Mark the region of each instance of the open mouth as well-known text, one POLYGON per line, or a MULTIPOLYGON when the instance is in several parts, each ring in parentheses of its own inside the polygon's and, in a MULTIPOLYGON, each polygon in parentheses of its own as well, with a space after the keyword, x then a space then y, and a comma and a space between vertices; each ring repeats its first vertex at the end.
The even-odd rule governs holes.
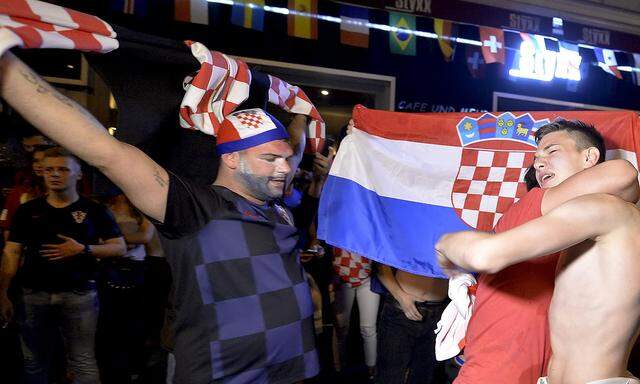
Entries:
POLYGON ((542 175, 541 179, 540 179, 542 183, 546 183, 556 175, 553 174, 546 174, 542 175))

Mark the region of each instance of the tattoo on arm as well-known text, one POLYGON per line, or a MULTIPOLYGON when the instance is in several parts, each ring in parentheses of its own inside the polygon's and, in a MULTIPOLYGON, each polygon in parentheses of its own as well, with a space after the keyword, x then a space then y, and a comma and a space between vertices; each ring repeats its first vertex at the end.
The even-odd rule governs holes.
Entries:
POLYGON ((85 109, 78 105, 67 97, 57 91, 49 84, 33 72, 23 68, 20 68, 19 71, 22 76, 30 83, 36 86, 36 92, 43 94, 48 94, 52 96, 61 103, 69 107, 77 110, 84 115, 93 119, 93 116, 86 111, 85 109))
POLYGON ((157 183, 162 187, 166 187, 168 181, 162 178, 162 177, 159 170, 157 168, 154 172, 154 177, 157 183))

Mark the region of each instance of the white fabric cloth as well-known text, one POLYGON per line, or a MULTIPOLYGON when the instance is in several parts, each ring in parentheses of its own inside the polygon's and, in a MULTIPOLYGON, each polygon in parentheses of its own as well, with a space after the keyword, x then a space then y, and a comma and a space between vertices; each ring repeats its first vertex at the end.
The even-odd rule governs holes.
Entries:
POLYGON ((451 301, 444 311, 435 331, 436 335, 435 352, 437 361, 443 361, 452 358, 459 354, 464 345, 464 339, 468 323, 471 317, 475 300, 475 293, 476 279, 470 274, 461 274, 449 279, 449 285, 448 294, 451 301))

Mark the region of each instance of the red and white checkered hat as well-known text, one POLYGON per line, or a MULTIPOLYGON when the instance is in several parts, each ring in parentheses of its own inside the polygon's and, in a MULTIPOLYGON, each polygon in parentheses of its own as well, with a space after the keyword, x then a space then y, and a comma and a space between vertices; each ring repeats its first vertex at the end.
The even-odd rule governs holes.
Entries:
POLYGON ((216 150, 218 154, 230 153, 243 150, 263 144, 271 141, 287 139, 289 138, 286 128, 274 117, 263 110, 258 108, 237 111, 227 116, 223 121, 218 132, 217 139, 216 150))

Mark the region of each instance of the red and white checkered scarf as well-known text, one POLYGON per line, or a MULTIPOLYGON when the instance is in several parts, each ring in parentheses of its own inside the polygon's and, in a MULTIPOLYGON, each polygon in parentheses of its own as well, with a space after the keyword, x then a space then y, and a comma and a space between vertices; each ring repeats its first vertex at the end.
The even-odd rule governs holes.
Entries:
POLYGON ((370 277, 372 269, 372 264, 370 260, 363 256, 334 247, 333 250, 334 255, 333 262, 334 270, 343 282, 352 287, 360 286, 366 279, 370 277))
POLYGON ((35 0, 0 0, 0 55, 10 48, 16 46, 27 48, 53 48, 72 49, 101 52, 107 52, 118 48, 118 42, 115 38, 116 34, 110 25, 97 17, 59 6, 35 0))
MULTIPOLYGON (((186 77, 184 87, 186 92, 183 98, 179 114, 181 128, 196 129, 210 135, 217 136, 218 130, 224 118, 236 109, 238 105, 249 97, 251 78, 251 73, 246 63, 240 60, 232 58, 218 51, 211 51, 205 45, 187 40, 186 44, 191 48, 192 53, 201 64, 201 68, 194 77, 186 77)), ((325 124, 317 110, 307 97, 303 90, 284 81, 274 76, 269 75, 270 84, 269 95, 269 102, 279 106, 287 112, 309 116, 310 120, 308 134, 307 152, 315 152, 323 146, 325 135, 325 124)))

